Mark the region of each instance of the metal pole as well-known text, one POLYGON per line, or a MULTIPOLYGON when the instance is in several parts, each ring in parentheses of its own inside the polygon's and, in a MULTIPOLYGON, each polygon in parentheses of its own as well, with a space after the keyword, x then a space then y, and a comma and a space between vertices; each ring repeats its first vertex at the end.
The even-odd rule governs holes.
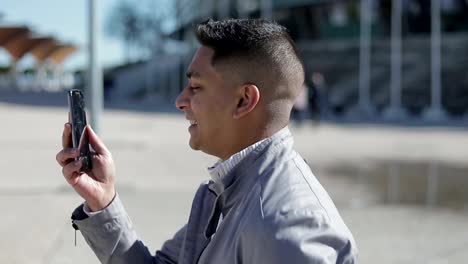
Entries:
POLYGON ((392 101, 392 105, 396 108, 401 108, 401 45, 401 28, 402 4, 402 0, 395 0, 391 2, 393 6, 392 23, 392 44, 391 53, 391 73, 392 101))
POLYGON ((432 26, 431 35, 431 67, 432 75, 431 73, 432 102, 432 106, 436 108, 441 108, 441 98, 440 94, 441 90, 441 75, 440 77, 441 70, 440 47, 441 39, 440 41, 441 36, 440 7, 440 0, 432 0, 431 5, 431 28, 432 26))
POLYGON ((370 64, 371 52, 370 48, 371 40, 371 0, 361 0, 360 11, 360 43, 359 86, 359 107, 362 113, 368 115, 372 114, 370 102, 370 64))
POLYGON ((224 19, 228 17, 229 17, 230 9, 230 0, 220 0, 222 1, 218 2, 218 19, 224 19))
POLYGON ((18 82, 18 71, 17 67, 18 63, 17 59, 13 58, 12 57, 11 65, 8 76, 9 82, 8 80, 9 85, 6 86, 11 88, 9 89, 13 89, 18 90, 19 87, 18 82))
POLYGON ((217 2, 214 1, 216 0, 205 0, 201 2, 201 12, 203 16, 207 18, 209 17, 213 17, 213 16, 215 13, 215 7, 217 2))
POLYGON ((246 18, 247 16, 247 14, 245 6, 245 0, 237 0, 236 3, 238 18, 246 18))
POLYGON ((172 71, 170 80, 171 84, 171 90, 170 99, 175 102, 175 99, 178 95, 179 94, 181 79, 180 81, 181 75, 180 69, 181 61, 181 56, 179 55, 175 55, 174 58, 175 63, 172 67, 172 71))
POLYGON ((44 89, 47 83, 47 74, 44 62, 39 62, 37 66, 37 70, 36 74, 37 80, 37 84, 34 88, 33 90, 39 91, 42 89, 44 89))
POLYGON ((151 56, 146 63, 145 68, 145 96, 147 96, 151 94, 152 93, 154 72, 153 62, 155 59, 155 55, 151 55, 151 56))
POLYGON ((271 20, 273 17, 273 11, 272 0, 260 0, 261 14, 261 18, 271 20))
POLYGON ((402 48, 402 0, 393 0, 392 3, 392 11, 391 44, 391 69, 390 102, 390 106, 385 113, 386 118, 393 119, 398 119, 403 118, 405 114, 402 108, 401 101, 401 89, 402 91, 401 82, 402 48))
POLYGON ((55 81, 55 91, 59 91, 63 89, 64 87, 64 82, 63 80, 64 74, 62 66, 59 64, 55 65, 51 65, 53 66, 53 77, 55 81))
POLYGON ((440 0, 431 0, 431 105, 429 109, 426 113, 426 118, 430 120, 439 121, 447 118, 447 116, 442 107, 441 96, 441 19, 440 0))
POLYGON ((100 133, 100 119, 102 111, 103 105, 102 71, 102 70, 98 62, 98 50, 99 28, 97 5, 98 0, 88 0, 89 8, 89 70, 89 79, 87 95, 89 104, 90 113, 91 125, 96 133, 100 133))

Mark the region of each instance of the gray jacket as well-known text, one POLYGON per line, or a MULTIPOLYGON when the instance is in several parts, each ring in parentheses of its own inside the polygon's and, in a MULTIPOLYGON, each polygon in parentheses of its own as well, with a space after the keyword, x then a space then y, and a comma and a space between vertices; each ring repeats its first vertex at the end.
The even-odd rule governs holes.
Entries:
POLYGON ((176 233, 173 238, 165 242, 162 248, 153 256, 139 239, 126 212, 117 196, 110 206, 97 215, 86 217, 81 206, 72 215, 74 227, 80 230, 88 243, 102 263, 154 263, 205 264, 294 263, 356 263, 357 248, 352 235, 344 223, 331 199, 312 173, 309 167, 299 154, 293 150, 293 139, 288 130, 282 130, 263 142, 246 157, 219 183, 211 181, 201 184, 194 198, 188 223, 176 233), (218 227, 219 218, 222 213, 223 219, 218 227))

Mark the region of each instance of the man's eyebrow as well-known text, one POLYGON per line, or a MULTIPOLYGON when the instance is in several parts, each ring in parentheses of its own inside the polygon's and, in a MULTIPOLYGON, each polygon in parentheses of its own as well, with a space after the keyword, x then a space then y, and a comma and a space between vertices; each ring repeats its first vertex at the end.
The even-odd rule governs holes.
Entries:
POLYGON ((198 78, 201 76, 199 72, 193 71, 188 71, 186 74, 187 78, 189 78, 189 79, 193 77, 198 78))

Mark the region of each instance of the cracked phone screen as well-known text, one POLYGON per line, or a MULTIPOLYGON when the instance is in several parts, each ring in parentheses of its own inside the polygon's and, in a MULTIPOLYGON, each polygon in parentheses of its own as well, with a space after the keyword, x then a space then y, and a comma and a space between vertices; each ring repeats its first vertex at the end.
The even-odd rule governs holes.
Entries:
POLYGON ((78 159, 82 159, 83 161, 81 171, 86 172, 92 169, 91 154, 88 137, 87 133, 85 129, 87 124, 86 117, 85 107, 83 93, 79 90, 73 89, 68 92, 69 112, 69 121, 72 127, 72 140, 73 148, 78 148, 80 152, 78 159))

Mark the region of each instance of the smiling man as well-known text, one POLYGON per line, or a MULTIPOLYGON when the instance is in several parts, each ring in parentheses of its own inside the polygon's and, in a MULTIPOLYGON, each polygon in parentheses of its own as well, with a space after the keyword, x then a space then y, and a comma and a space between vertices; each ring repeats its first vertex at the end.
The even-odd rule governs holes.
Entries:
POLYGON ((221 21, 208 20, 196 26, 195 33, 201 45, 197 51, 187 71, 188 83, 176 100, 176 106, 184 113, 189 123, 190 147, 220 158, 218 162, 208 169, 212 179, 201 184, 192 202, 192 209, 187 223, 153 256, 139 239, 114 187, 115 171, 110 152, 88 126, 89 140, 96 152, 93 162, 93 170, 88 174, 78 173, 82 163, 72 161, 78 154, 76 150, 68 148, 70 139, 70 126, 66 123, 63 135, 63 150, 58 153, 57 160, 62 167, 65 178, 84 199, 85 203, 76 209, 72 217, 75 228, 79 229, 102 263, 211 263, 243 264, 266 263, 356 263, 357 249, 353 237, 340 216, 332 201, 301 156, 293 148, 293 138, 287 127, 292 106, 304 81, 304 69, 294 44, 283 26, 265 20, 240 19, 221 21))

